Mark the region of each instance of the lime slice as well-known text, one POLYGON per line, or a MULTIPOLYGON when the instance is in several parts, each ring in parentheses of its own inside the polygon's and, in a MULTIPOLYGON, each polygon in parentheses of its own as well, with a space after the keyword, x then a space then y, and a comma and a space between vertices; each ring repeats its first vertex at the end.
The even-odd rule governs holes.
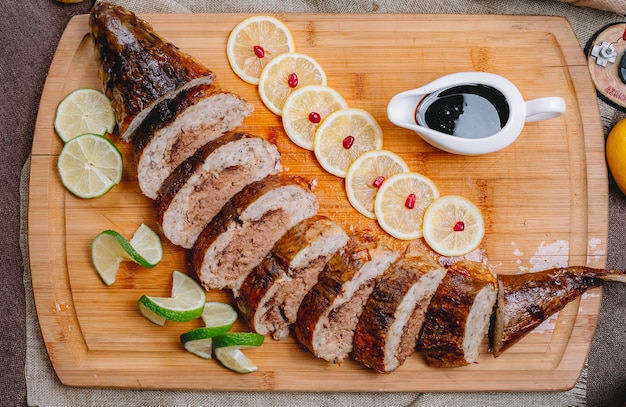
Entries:
POLYGON ((215 349, 215 356, 225 367, 238 373, 250 373, 258 370, 257 366, 238 348, 221 348, 219 349, 215 349))
POLYGON ((186 274, 179 271, 173 271, 173 284, 171 293, 171 297, 156 297, 144 295, 139 299, 138 303, 143 305, 158 315, 168 320, 179 322, 185 322, 201 317, 206 299, 205 292, 199 284, 191 277, 186 274))
POLYGON ((92 261, 100 277, 106 285, 113 285, 117 272, 122 261, 132 260, 124 246, 130 246, 126 239, 117 232, 112 230, 105 230, 95 237, 92 243, 92 261))
POLYGON ((143 303, 139 302, 138 305, 141 314, 150 321, 157 325, 164 326, 166 321, 166 319, 159 315, 158 315, 144 305, 143 303))
POLYGON ((123 162, 122 155, 115 145, 105 137, 93 134, 84 134, 71 140, 65 144, 58 158, 57 166, 63 185, 72 193, 81 198, 95 198, 103 195, 122 180, 123 162))
MULTIPOLYGON (((212 359, 212 337, 208 337, 203 339, 191 340, 183 342, 183 347, 189 352, 204 359, 212 359)), ((181 340, 182 342, 182 335, 181 340)))
POLYGON ((256 333, 248 332, 238 332, 236 333, 229 333, 217 336, 213 338, 213 347, 216 358, 227 368, 239 373, 249 373, 259 369, 247 357, 241 350, 244 349, 258 348, 264 343, 264 336, 256 333))
POLYGON ((113 132, 116 122, 114 111, 108 98, 102 92, 92 89, 83 88, 74 91, 64 98, 57 107, 54 122, 54 126, 57 133, 62 140, 66 142, 80 135, 88 133, 102 135, 113 132))
POLYGON ((217 327, 203 327, 194 329, 179 336, 182 344, 192 341, 202 340, 204 339, 213 338, 220 335, 226 334, 230 328, 229 326, 221 326, 217 327))
POLYGON ((147 268, 151 268, 160 262, 162 255, 162 248, 160 240, 158 236, 154 231, 143 223, 137 230, 129 243, 119 232, 112 230, 106 230, 97 235, 93 241, 91 249, 92 253, 92 262, 103 282, 107 285, 113 285, 120 264, 124 261, 133 261, 147 268))
POLYGON ((212 351, 212 338, 226 333, 231 329, 238 317, 238 315, 234 308, 228 304, 217 302, 206 302, 201 316, 206 326, 202 328, 198 328, 181 335, 180 340, 186 350, 204 359, 211 359, 212 351))
POLYGON ((217 336, 214 339, 214 347, 216 350, 222 348, 231 348, 246 349, 260 347, 264 341, 264 336, 257 333, 249 332, 237 332, 235 333, 229 333, 217 336))
POLYGON ((129 254, 134 261, 147 268, 155 267, 162 260, 162 246, 158 234, 145 224, 141 224, 129 242, 131 247, 129 254))
POLYGON ((228 327, 223 333, 227 332, 234 324, 238 317, 237 313, 231 305, 219 302, 206 302, 201 316, 204 322, 206 327, 228 327))
POLYGON ((212 338, 226 333, 230 329, 231 325, 223 325, 216 327, 208 327, 198 328, 180 335, 180 340, 186 350, 204 359, 212 359, 212 338))

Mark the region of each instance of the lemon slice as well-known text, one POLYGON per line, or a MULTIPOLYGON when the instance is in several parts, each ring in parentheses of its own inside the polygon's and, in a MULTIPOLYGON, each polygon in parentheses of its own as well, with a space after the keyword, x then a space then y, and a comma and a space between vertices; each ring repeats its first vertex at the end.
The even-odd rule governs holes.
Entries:
POLYGON ((424 212, 433 201, 439 197, 439 193, 434 183, 428 178, 420 174, 412 172, 404 172, 393 175, 385 181, 378 191, 375 198, 374 211, 381 228, 394 237, 404 240, 409 240, 422 237, 422 228, 424 212))
POLYGON ((485 230, 483 217, 478 207, 466 198, 454 195, 441 197, 433 202, 426 210, 424 214, 423 226, 424 240, 434 251, 444 256, 460 256, 468 253, 480 246, 485 230))
POLYGON ((242 21, 231 31, 227 43, 227 57, 232 70, 243 80, 251 84, 258 84, 260 75, 264 67, 275 57, 281 54, 295 51, 295 43, 292 35, 288 28, 279 20, 270 16, 253 16, 242 21))
POLYGON ((71 140, 65 144, 58 158, 57 166, 63 185, 75 196, 86 199, 100 197, 121 181, 123 170, 123 160, 120 152, 115 145, 105 137, 93 134, 85 134, 71 140))
POLYGON ((383 185, 384 181, 395 174, 403 172, 408 172, 409 168, 403 159, 394 153, 386 150, 373 150, 364 153, 353 162, 348 169, 345 180, 345 186, 348 199, 350 203, 358 212, 371 219, 377 219, 374 210, 374 206, 375 198, 379 188, 383 185))
POLYGON ((88 133, 102 135, 113 132, 116 123, 114 111, 108 98, 101 92, 94 89, 82 88, 74 91, 64 98, 59 104, 55 113, 54 126, 57 133, 62 140, 66 142, 80 135, 88 133))
MULTIPOLYGON (((206 298, 205 292, 199 284, 191 277, 186 274, 179 271, 173 271, 173 284, 171 292, 171 297, 156 297, 144 295, 138 300, 138 304, 143 306, 157 315, 168 320, 179 322, 184 322, 199 318, 202 314, 206 298)), ((152 321, 152 319, 147 316, 142 311, 142 314, 152 321)), ((141 312, 143 307, 139 306, 141 312)))
POLYGON ((162 248, 159 236, 154 231, 143 223, 137 230, 129 243, 119 232, 112 230, 106 230, 97 235, 93 241, 91 249, 92 258, 92 262, 103 282, 107 285, 113 284, 120 265, 124 261, 133 261, 147 268, 155 267, 160 261, 162 257, 162 248))
POLYGON ((321 122, 332 113, 338 110, 348 108, 348 105, 344 98, 335 90, 329 87, 321 85, 309 85, 298 89, 289 95, 283 107, 282 123, 287 135, 296 145, 309 150, 313 150, 313 141, 315 133, 321 122))
POLYGON ((309 56, 304 54, 292 52, 282 54, 277 56, 268 63, 262 71, 259 79, 258 90, 261 99, 267 108, 274 113, 281 116, 284 105, 289 95, 298 88, 310 85, 326 85, 326 75, 319 63, 309 56))
POLYGON ((349 166, 362 154, 368 151, 382 149, 383 139, 382 131, 376 120, 367 112, 361 109, 351 108, 336 111, 327 117, 317 130, 314 139, 314 153, 321 166, 327 171, 336 176, 345 177, 349 166))
POLYGON ((256 333, 242 332, 237 333, 231 333, 217 336, 213 338, 213 347, 216 358, 226 367, 238 373, 249 373, 258 370, 257 366, 242 352, 242 349, 258 348, 264 343, 264 336, 256 333))

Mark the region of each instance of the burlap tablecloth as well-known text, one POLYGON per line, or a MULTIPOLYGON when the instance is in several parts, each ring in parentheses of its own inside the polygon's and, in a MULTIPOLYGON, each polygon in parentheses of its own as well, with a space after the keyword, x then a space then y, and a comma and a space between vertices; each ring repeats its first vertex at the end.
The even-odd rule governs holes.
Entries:
MULTIPOLYGON (((50 0, 18 1, 6 5, 0 21, 2 56, 0 64, 0 88, 2 96, 0 114, 2 132, 0 178, 4 181, 0 186, 0 240, 3 248, 0 252, 0 266, 4 284, 0 286, 1 300, 0 361, 0 405, 63 406, 184 406, 266 405, 275 406, 334 405, 357 406, 367 405, 390 406, 605 406, 626 395, 626 285, 608 284, 605 289, 599 323, 588 362, 576 388, 568 392, 542 393, 459 393, 455 394, 411 393, 258 393, 190 391, 152 391, 72 388, 60 384, 54 373, 42 342, 33 302, 27 248, 28 160, 38 103, 47 69, 63 28, 72 15, 88 12, 94 0, 74 5, 59 5, 50 0)), ((361 13, 443 13, 556 15, 568 17, 582 47, 592 34, 608 23, 625 20, 623 15, 544 0, 352 0, 348 1, 298 0, 248 0, 229 2, 217 0, 112 0, 138 13, 239 12, 267 13, 282 12, 361 13)), ((610 221, 607 267, 626 268, 626 198, 610 183, 610 221)), ((626 115, 599 101, 605 131, 626 115)), ((607 0, 615 10, 626 9, 623 0, 607 0)), ((596 3, 604 0, 571 1, 571 3, 596 3)))

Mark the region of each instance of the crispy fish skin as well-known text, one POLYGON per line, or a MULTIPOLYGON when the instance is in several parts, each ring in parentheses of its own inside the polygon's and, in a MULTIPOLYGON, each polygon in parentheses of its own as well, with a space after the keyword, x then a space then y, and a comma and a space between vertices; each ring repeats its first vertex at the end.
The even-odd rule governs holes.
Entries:
POLYGON ((229 199, 250 183, 280 172, 282 168, 280 154, 275 145, 260 137, 243 132, 231 132, 204 145, 174 170, 162 185, 154 205, 156 219, 166 237, 173 243, 188 249, 192 248, 197 236, 221 209, 229 199))
POLYGON ((499 288, 496 309, 490 331, 490 338, 493 356, 497 357, 552 315, 563 308, 570 302, 584 293, 588 289, 602 285, 606 281, 617 281, 626 282, 626 275, 625 271, 596 269, 582 266, 573 266, 564 268, 554 268, 544 271, 510 275, 498 275, 499 288))
POLYGON ((478 356, 478 347, 487 333, 490 319, 496 299, 497 289, 497 279, 483 263, 462 260, 449 267, 446 275, 441 282, 429 305, 419 345, 425 359, 429 366, 438 367, 455 367, 462 366, 475 362, 478 356))
POLYGON ((284 340, 289 334, 289 328, 296 320, 298 310, 303 299, 317 281, 319 274, 332 255, 347 243, 348 235, 339 225, 323 215, 317 215, 302 221, 291 229, 276 242, 269 255, 248 275, 237 294, 236 301, 242 316, 256 332, 262 334, 271 333, 275 340, 284 340))
POLYGON ((134 158, 137 169, 137 177, 141 193, 152 199, 156 199, 164 182, 177 166, 207 143, 222 137, 224 133, 232 130, 241 125, 243 121, 253 110, 253 105, 234 93, 217 89, 209 84, 201 84, 181 89, 175 96, 161 100, 153 106, 139 125, 131 141, 134 151, 134 158))
POLYGON ((354 352, 356 361, 381 373, 390 373, 402 365, 409 356, 415 352, 417 344, 428 306, 438 286, 445 275, 447 270, 426 255, 402 256, 388 268, 377 280, 375 289, 368 301, 356 327, 354 342, 354 352))
POLYGON ((300 342, 317 357, 340 365, 353 349, 354 330, 363 311, 367 300, 374 289, 375 278, 383 273, 397 258, 398 254, 378 240, 368 231, 351 235, 347 244, 332 256, 319 276, 318 281, 306 295, 301 303, 294 328, 295 335, 300 342))
POLYGON ((289 229, 302 220, 316 215, 319 208, 317 197, 311 192, 305 179, 280 173, 249 184, 230 199, 200 234, 193 246, 191 264, 199 280, 205 289, 221 289, 226 288, 238 290, 246 277, 267 255, 275 244, 289 229))
POLYGON ((140 121, 145 110, 164 97, 182 87, 201 82, 212 83, 214 74, 194 58, 183 52, 156 33, 148 23, 122 7, 105 2, 96 2, 90 13, 89 23, 104 92, 111 100, 115 111, 120 134, 124 140, 129 140, 137 125, 136 120, 140 121))

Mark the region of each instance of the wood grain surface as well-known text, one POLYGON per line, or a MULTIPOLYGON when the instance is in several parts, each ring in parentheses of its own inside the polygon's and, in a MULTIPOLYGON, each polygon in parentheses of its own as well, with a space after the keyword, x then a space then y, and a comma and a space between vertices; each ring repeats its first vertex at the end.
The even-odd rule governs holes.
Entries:
MULTIPOLYGON (((433 15, 278 15, 293 32, 298 50, 317 59, 328 74, 328 84, 340 92, 351 106, 369 110, 384 130, 384 148, 402 155, 411 169, 431 177, 443 195, 460 194, 480 206, 486 221, 486 235, 479 254, 498 273, 516 273, 567 264, 604 267, 606 259, 608 202, 603 133, 595 95, 584 55, 566 19, 557 17, 433 15), (466 157, 444 153, 424 143, 415 133, 393 126, 386 118, 386 104, 395 93, 422 85, 442 75, 462 71, 489 71, 506 77, 518 86, 525 99, 554 95, 565 98, 568 112, 557 119, 526 124, 521 137, 509 148, 486 156, 466 157)), ((34 295, 43 338, 55 371, 63 383, 74 386, 265 391, 420 391, 563 390, 573 387, 585 362, 598 318, 602 289, 590 290, 496 360, 488 352, 486 335, 477 364, 455 369, 428 368, 418 352, 393 374, 381 375, 348 361, 339 366, 315 359, 291 337, 281 343, 268 338, 262 348, 246 351, 260 371, 245 376, 230 372, 214 360, 203 360, 181 349, 177 336, 202 324, 201 320, 159 327, 142 318, 135 303, 142 294, 169 296, 172 270, 189 272, 187 252, 164 241, 164 260, 151 271, 125 262, 114 285, 107 287, 101 281, 90 263, 90 243, 103 229, 115 229, 129 238, 142 222, 157 230, 150 200, 140 194, 129 147, 113 136, 124 156, 124 181, 102 198, 82 201, 64 190, 55 167, 62 143, 52 128, 56 105, 66 95, 80 86, 101 89, 86 16, 77 16, 69 23, 53 60, 42 96, 33 142, 29 211, 29 243, 34 295)), ((370 227, 397 250, 404 250, 407 243, 394 240, 380 231, 375 222, 356 213, 347 202, 342 179, 324 173, 311 152, 296 147, 286 137, 279 118, 264 108, 254 87, 239 80, 228 66, 224 48, 230 30, 246 16, 241 14, 144 15, 159 33, 215 71, 218 86, 235 92, 254 103, 257 111, 244 122, 243 129, 277 143, 287 172, 315 179, 322 212, 347 229, 370 227)), ((232 301, 230 292, 208 292, 209 300, 232 301)), ((239 321, 234 330, 250 330, 239 321)), ((421 240, 409 244, 423 246, 421 240)))

